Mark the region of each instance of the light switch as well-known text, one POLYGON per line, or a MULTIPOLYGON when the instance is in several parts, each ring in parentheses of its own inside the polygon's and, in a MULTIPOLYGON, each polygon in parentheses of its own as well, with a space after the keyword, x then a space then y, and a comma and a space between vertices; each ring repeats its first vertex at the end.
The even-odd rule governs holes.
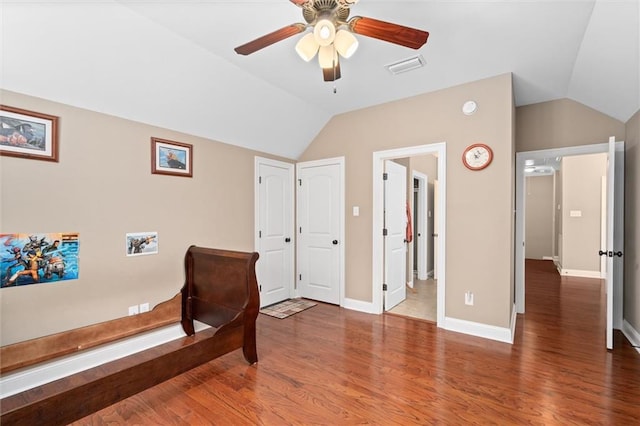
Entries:
POLYGON ((359 206, 353 206, 353 216, 359 216, 359 206))
POLYGON ((582 217, 582 211, 578 210, 571 210, 570 213, 570 217, 582 217))

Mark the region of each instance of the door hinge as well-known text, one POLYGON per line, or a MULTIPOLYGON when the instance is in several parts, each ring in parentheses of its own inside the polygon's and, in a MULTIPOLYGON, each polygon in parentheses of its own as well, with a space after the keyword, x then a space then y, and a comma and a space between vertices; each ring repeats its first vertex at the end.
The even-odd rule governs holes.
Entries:
POLYGON ((262 182, 262 178, 263 177, 259 176, 259 184, 263 183, 262 182))
POLYGON ((383 291, 387 291, 387 284, 385 283, 383 283, 383 287, 382 285, 383 291))
POLYGON ((388 230, 385 228, 383 228, 382 233, 383 236, 387 236, 388 234, 388 230))
POLYGON ((261 231, 259 231, 259 238, 261 238, 261 231))
POLYGON ((383 180, 388 180, 388 173, 384 172, 386 173, 383 173, 383 180))
POLYGON ((259 290, 261 293, 262 289, 262 287, 260 284, 259 286, 259 290))
POLYGON ((301 235, 302 231, 302 227, 299 227, 299 232, 301 235))
POLYGON ((299 185, 300 186, 302 186, 302 179, 298 179, 299 185))
POLYGON ((299 275, 299 279, 301 282, 302 278, 302 276, 300 273, 299 275))

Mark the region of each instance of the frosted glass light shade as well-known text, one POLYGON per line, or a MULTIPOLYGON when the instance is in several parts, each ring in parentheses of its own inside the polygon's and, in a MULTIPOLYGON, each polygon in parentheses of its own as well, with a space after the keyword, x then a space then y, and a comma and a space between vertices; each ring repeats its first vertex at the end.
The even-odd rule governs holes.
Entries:
POLYGON ((313 33, 308 33, 299 40, 296 44, 295 49, 299 56, 304 60, 308 62, 315 56, 318 51, 319 47, 318 43, 316 42, 315 37, 313 33))
POLYGON ((338 60, 336 51, 333 45, 327 46, 321 46, 318 54, 319 64, 321 68, 334 68, 334 63, 337 64, 338 60))
POLYGON ((316 42, 321 46, 327 46, 331 44, 334 40, 336 34, 336 30, 334 24, 330 20, 326 19, 320 19, 316 24, 314 28, 314 34, 316 42))
POLYGON ((352 33, 346 30, 340 29, 336 34, 334 42, 334 45, 339 54, 345 58, 350 58, 354 54, 358 47, 358 41, 352 33))

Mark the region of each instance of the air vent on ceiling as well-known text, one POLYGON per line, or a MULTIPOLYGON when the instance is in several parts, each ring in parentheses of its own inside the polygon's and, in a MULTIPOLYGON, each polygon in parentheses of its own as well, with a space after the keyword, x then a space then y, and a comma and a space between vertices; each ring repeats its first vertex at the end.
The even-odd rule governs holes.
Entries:
POLYGON ((422 55, 418 55, 392 64, 386 65, 386 67, 391 74, 395 75, 413 70, 419 68, 423 67, 426 63, 422 55))

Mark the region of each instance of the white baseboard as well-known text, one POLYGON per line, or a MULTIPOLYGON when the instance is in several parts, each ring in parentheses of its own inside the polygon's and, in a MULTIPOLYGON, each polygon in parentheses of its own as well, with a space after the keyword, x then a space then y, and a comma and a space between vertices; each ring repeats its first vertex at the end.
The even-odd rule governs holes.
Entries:
POLYGON ((409 281, 405 284, 410 288, 414 288, 414 284, 413 281, 409 281))
MULTIPOLYGON (((458 332, 475 336, 512 344, 514 338, 517 314, 514 304, 512 312, 511 324, 509 328, 498 327, 449 317, 444 317, 444 324, 442 328, 452 331, 458 332)), ((382 314, 375 310, 372 303, 352 299, 344 298, 342 308, 373 314, 382 314)))
POLYGON ((553 262, 554 258, 553 256, 552 256, 542 256, 542 260, 552 260, 553 262))
POLYGON ((561 275, 566 276, 580 277, 589 278, 596 278, 600 279, 601 275, 600 271, 578 270, 569 269, 565 269, 561 268, 559 272, 561 275))
POLYGON ((623 324, 622 331, 631 344, 637 348, 635 348, 640 354, 640 333, 636 330, 625 320, 623 320, 623 324))
MULTIPOLYGON (((185 336, 182 326, 178 323, 120 340, 115 342, 43 363, 5 374, 0 377, 0 398, 4 398, 53 381, 133 354, 185 336)), ((210 327, 197 321, 193 323, 195 330, 199 331, 210 327)))
POLYGON ((375 314, 380 314, 374 308, 372 302, 366 302, 354 299, 344 298, 343 301, 342 307, 353 310, 361 312, 375 314))
MULTIPOLYGON (((448 330, 462 333, 474 336, 498 341, 506 343, 513 344, 513 340, 515 328, 515 319, 512 319, 510 328, 493 326, 449 317, 445 317, 444 322, 444 328, 448 330)), ((512 317, 515 316, 515 309, 514 307, 512 317)))

